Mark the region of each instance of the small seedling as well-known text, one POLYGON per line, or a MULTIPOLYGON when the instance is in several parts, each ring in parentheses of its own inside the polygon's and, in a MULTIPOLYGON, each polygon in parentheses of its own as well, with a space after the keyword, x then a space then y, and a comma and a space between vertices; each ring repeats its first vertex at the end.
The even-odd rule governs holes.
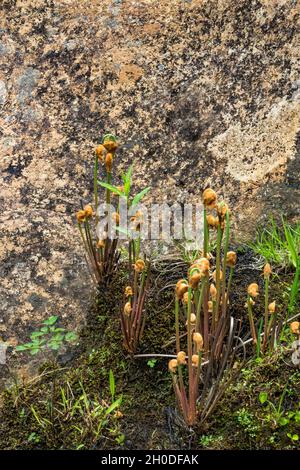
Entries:
POLYGON ((40 442, 40 436, 34 432, 32 432, 28 437, 27 441, 29 442, 38 443, 40 442))
POLYGON ((157 362, 157 359, 151 359, 147 361, 147 363, 148 367, 153 368, 154 368, 157 362))
POLYGON ((27 352, 32 355, 36 355, 41 351, 50 350, 54 351, 58 351, 67 343, 75 343, 78 339, 78 335, 74 332, 68 332, 63 328, 59 327, 58 328, 56 324, 58 320, 58 316, 51 316, 46 320, 42 323, 42 327, 37 331, 33 332, 30 336, 31 341, 30 342, 18 345, 15 349, 18 352, 27 352))

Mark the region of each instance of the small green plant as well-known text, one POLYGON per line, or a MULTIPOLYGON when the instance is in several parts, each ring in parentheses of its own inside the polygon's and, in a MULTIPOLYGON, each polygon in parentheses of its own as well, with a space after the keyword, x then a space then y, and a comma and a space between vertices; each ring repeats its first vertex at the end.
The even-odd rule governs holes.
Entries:
POLYGON ((267 392, 260 392, 259 397, 259 401, 265 408, 265 412, 264 421, 270 425, 272 429, 283 428, 287 429, 286 435, 294 444, 299 440, 300 428, 300 401, 294 410, 285 410, 283 406, 285 396, 288 390, 287 384, 280 396, 278 403, 276 404, 270 400, 267 392))
POLYGON ((212 444, 215 439, 216 438, 212 435, 204 435, 199 438, 199 444, 204 447, 208 447, 212 444))
POLYGON ((135 352, 142 337, 145 324, 145 303, 149 289, 150 277, 150 261, 141 255, 141 232, 144 219, 143 214, 139 208, 139 204, 150 188, 146 188, 133 197, 131 197, 130 192, 132 184, 131 180, 133 167, 131 166, 125 175, 122 176, 123 181, 123 185, 121 189, 106 183, 99 183, 104 187, 121 198, 126 208, 126 213, 131 214, 131 225, 124 227, 118 217, 116 230, 126 235, 128 242, 128 284, 125 290, 123 306, 120 313, 122 331, 124 340, 123 345, 130 354, 135 352))
POLYGON ((106 174, 106 188, 104 198, 104 203, 108 212, 108 217, 110 221, 112 217, 118 217, 118 213, 112 214, 110 206, 111 200, 111 191, 108 186, 111 184, 113 163, 118 145, 115 135, 107 134, 102 138, 102 143, 96 149, 96 153, 94 167, 94 197, 95 213, 91 205, 86 205, 79 210, 76 215, 79 230, 85 252, 86 261, 93 281, 96 286, 110 282, 113 274, 116 270, 119 262, 120 254, 118 247, 118 237, 110 238, 108 235, 108 227, 109 223, 108 221, 102 234, 98 233, 98 229, 99 215, 98 211, 99 207, 98 180, 99 167, 103 162, 106 174), (95 231, 95 235, 93 235, 93 224, 95 231))
POLYGON ((297 434, 287 433, 287 438, 288 436, 290 440, 294 443, 294 442, 298 442, 299 440, 299 435, 297 434))
POLYGON ((236 419, 238 423, 251 438, 255 438, 257 435, 259 431, 259 427, 255 419, 255 416, 245 408, 241 408, 240 410, 236 411, 235 416, 236 419))
POLYGON ((300 223, 299 226, 299 234, 293 229, 289 226, 283 222, 284 232, 290 256, 293 266, 295 269, 295 273, 294 277, 293 282, 290 289, 289 298, 288 309, 287 314, 293 313, 298 296, 299 287, 300 271, 300 255, 299 257, 300 249, 300 238, 298 241, 298 235, 300 236, 300 223), (296 239, 295 234, 297 234, 297 238, 296 239))
POLYGON ((40 441, 40 437, 37 433, 33 432, 28 436, 28 442, 39 443, 40 441))
POLYGON ((129 169, 126 174, 122 175, 123 185, 119 186, 112 184, 112 167, 118 145, 115 135, 107 134, 102 138, 102 143, 96 149, 96 154, 94 166, 94 199, 95 213, 91 205, 87 205, 77 212, 76 216, 79 230, 85 251, 87 264, 94 283, 98 286, 103 283, 108 284, 117 268, 120 259, 119 238, 119 234, 113 232, 125 232, 127 235, 127 228, 125 229, 120 226, 120 204, 126 203, 129 210, 137 206, 141 200, 150 188, 146 188, 133 197, 130 197, 132 170, 132 165, 129 169), (105 181, 99 180, 99 169, 102 168, 101 163, 104 163, 105 173, 105 181), (100 206, 99 187, 104 188, 103 203, 100 206), (100 215, 107 215, 105 225, 99 224, 100 215), (112 199, 116 197, 117 208, 113 208, 112 199), (92 232, 94 227, 95 235, 92 232))
POLYGON ((151 359, 147 361, 147 364, 149 368, 154 368, 157 362, 157 359, 151 359))
POLYGON ((130 354, 135 353, 143 334, 146 319, 145 312, 145 301, 149 291, 150 277, 150 262, 134 255, 132 259, 134 262, 129 272, 129 278, 131 281, 126 287, 124 294, 124 306, 121 312, 121 323, 124 341, 123 342, 125 348, 130 354))
POLYGON ((135 352, 142 337, 145 324, 145 305, 150 279, 150 262, 141 251, 141 230, 143 223, 143 213, 138 209, 142 199, 149 191, 150 187, 145 188, 135 195, 131 195, 133 166, 131 166, 126 173, 122 175, 122 186, 112 185, 112 165, 118 145, 115 136, 108 134, 103 137, 103 142, 97 148, 94 169, 94 193, 95 213, 90 205, 84 206, 77 214, 77 220, 86 256, 87 263, 94 283, 99 286, 103 283, 108 284, 119 263, 121 253, 128 255, 128 285, 125 292, 123 307, 120 312, 122 332, 124 339, 124 348, 131 353, 135 352), (100 207, 98 189, 104 187, 105 193, 104 203, 106 216, 104 227, 99 222, 100 216, 103 212, 103 207, 100 207), (106 180, 102 181, 98 179, 99 167, 99 162, 105 162, 106 180), (128 251, 124 246, 118 249, 121 236, 125 234, 125 238, 128 242, 128 251), (96 235, 93 235, 92 225, 95 225, 96 235), (111 204, 114 197, 116 202, 116 208, 111 204), (129 225, 127 215, 131 216, 129 225))
POLYGON ((283 404, 285 396, 287 392, 287 386, 286 386, 281 394, 277 406, 270 400, 267 392, 260 392, 259 397, 259 402, 266 407, 267 412, 265 416, 266 421, 271 422, 274 428, 281 426, 287 426, 292 420, 298 425, 300 425, 300 401, 298 407, 295 411, 287 411, 283 408, 283 404))
POLYGON ((71 386, 69 382, 62 386, 58 390, 58 396, 44 402, 40 402, 38 407, 30 405, 30 409, 31 413, 38 427, 38 435, 36 431, 32 433, 31 442, 37 442, 33 436, 38 436, 50 442, 53 434, 61 433, 64 434, 67 426, 68 431, 68 435, 72 441, 72 445, 78 450, 95 445, 99 440, 104 432, 109 433, 113 438, 122 442, 122 435, 119 430, 118 421, 122 414, 119 410, 122 402, 122 396, 115 398, 116 391, 115 380, 111 370, 109 373, 109 382, 110 400, 106 400, 95 395, 88 394, 82 382, 77 383, 71 386))
POLYGON ((291 244, 288 241, 285 231, 286 229, 289 233, 288 238, 292 238, 292 244, 295 248, 296 252, 300 253, 300 222, 293 226, 290 225, 282 219, 282 228, 277 224, 273 218, 271 218, 269 224, 264 228, 259 230, 253 243, 249 243, 249 245, 255 253, 262 257, 268 262, 278 266, 287 267, 296 267, 295 260, 293 259, 293 255, 290 249, 291 244))
POLYGON ((52 316, 45 320, 42 324, 41 328, 38 330, 33 332, 30 336, 31 341, 27 343, 21 344, 15 347, 17 352, 27 352, 31 354, 31 355, 35 355, 42 351, 50 350, 54 351, 58 351, 67 343, 75 343, 78 339, 78 335, 74 332, 68 332, 63 328, 57 326, 58 316, 52 316))
POLYGON ((123 446, 121 445, 124 445, 125 440, 125 436, 124 434, 120 434, 120 435, 116 437, 116 441, 119 445, 123 446))
POLYGON ((279 402, 277 406, 273 405, 275 404, 269 400, 267 392, 260 392, 259 396, 259 400, 262 405, 266 406, 268 412, 266 415, 266 420, 272 423, 273 427, 283 426, 288 423, 288 419, 284 416, 285 412, 283 408, 283 402, 286 392, 286 386, 280 397, 279 402))
POLYGON ((271 262, 278 266, 289 268, 291 267, 295 269, 295 274, 292 284, 289 288, 289 299, 288 303, 287 314, 293 313, 298 296, 300 275, 300 259, 299 255, 300 251, 300 222, 293 226, 289 225, 282 217, 282 227, 278 226, 272 218, 268 226, 263 230, 259 231, 254 242, 249 245, 253 250, 256 253, 263 257, 267 262, 271 262))

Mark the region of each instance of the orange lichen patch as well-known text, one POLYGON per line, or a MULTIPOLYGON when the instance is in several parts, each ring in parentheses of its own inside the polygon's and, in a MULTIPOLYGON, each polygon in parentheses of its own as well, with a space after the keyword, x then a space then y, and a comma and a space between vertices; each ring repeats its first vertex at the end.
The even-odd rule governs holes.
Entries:
POLYGON ((127 64, 122 66, 119 75, 119 81, 126 84, 129 83, 134 83, 138 80, 143 76, 143 69, 140 67, 134 64, 127 64))
POLYGON ((156 23, 151 23, 143 26, 143 32, 147 35, 155 35, 160 29, 161 28, 160 24, 156 23))
POLYGON ((9 346, 16 347, 18 343, 18 341, 16 337, 10 337, 9 339, 8 337, 7 343, 9 346))
POLYGON ((134 55, 133 51, 129 48, 125 47, 113 47, 110 52, 109 54, 115 64, 129 64, 133 62, 134 60, 134 55))

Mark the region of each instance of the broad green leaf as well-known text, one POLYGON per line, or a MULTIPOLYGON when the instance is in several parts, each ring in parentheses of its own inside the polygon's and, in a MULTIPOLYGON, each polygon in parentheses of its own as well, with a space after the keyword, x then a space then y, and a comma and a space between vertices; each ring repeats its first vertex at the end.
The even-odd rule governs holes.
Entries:
POLYGON ((53 340, 56 341, 62 341, 64 337, 64 334, 60 332, 56 333, 53 336, 53 340))
POLYGON ((298 434, 295 434, 287 433, 287 436, 294 441, 298 441, 299 439, 299 438, 298 434))
POLYGON ((29 349, 29 347, 25 344, 23 345, 19 345, 15 347, 15 350, 18 351, 25 351, 29 349))
POLYGON ((133 206, 137 205, 140 201, 147 193, 151 188, 149 187, 147 187, 135 196, 132 201, 131 206, 133 206))
POLYGON ((33 340, 41 336, 45 336, 43 335, 46 334, 40 331, 36 331, 38 332, 33 332, 30 336, 31 339, 33 340))
POLYGON ((53 325, 57 322, 58 318, 58 316, 52 316, 50 317, 46 320, 43 322, 41 323, 44 325, 48 325, 46 326, 53 325))
POLYGON ((60 348, 61 344, 62 343, 52 342, 47 344, 49 345, 49 347, 53 350, 58 350, 60 348))
POLYGON ((265 392, 260 392, 259 396, 259 400, 261 404, 264 404, 268 399, 268 394, 265 392))
POLYGON ((289 423, 289 419, 285 418, 286 417, 281 417, 279 420, 279 424, 280 426, 284 426, 288 424, 289 423))
POLYGON ((296 422, 296 423, 300 423, 300 411, 297 411, 295 414, 294 418, 296 422))
POLYGON ((68 342, 73 342, 77 340, 78 339, 78 335, 74 332, 68 332, 65 336, 65 340, 68 342))
POLYGON ((103 187, 110 190, 112 192, 119 195, 120 197, 124 196, 123 192, 121 191, 116 187, 107 183, 98 181, 98 184, 103 187))
POLYGON ((30 350, 30 354, 32 355, 36 355, 39 351, 41 349, 37 348, 33 348, 30 350))

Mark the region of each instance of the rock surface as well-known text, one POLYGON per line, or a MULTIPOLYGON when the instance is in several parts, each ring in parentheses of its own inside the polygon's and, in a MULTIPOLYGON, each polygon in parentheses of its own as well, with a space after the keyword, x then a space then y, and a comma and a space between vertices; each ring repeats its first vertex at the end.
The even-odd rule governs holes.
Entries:
POLYGON ((1 241, 0 248, 1 266, 0 341, 7 346, 16 344, 47 315, 54 314, 61 316, 65 325, 73 330, 82 320, 88 304, 90 283, 83 259, 74 217, 81 198, 88 203, 91 199, 93 149, 106 131, 114 132, 123 144, 118 156, 117 171, 125 170, 134 160, 136 189, 151 185, 152 189, 147 201, 163 202, 196 202, 204 188, 210 184, 229 200, 239 237, 245 237, 252 233, 256 224, 270 213, 282 212, 292 219, 299 217, 300 187, 299 177, 300 159, 298 138, 300 114, 299 33, 300 5, 297 0, 171 0, 2 0, 0 10, 0 99, 1 241))

